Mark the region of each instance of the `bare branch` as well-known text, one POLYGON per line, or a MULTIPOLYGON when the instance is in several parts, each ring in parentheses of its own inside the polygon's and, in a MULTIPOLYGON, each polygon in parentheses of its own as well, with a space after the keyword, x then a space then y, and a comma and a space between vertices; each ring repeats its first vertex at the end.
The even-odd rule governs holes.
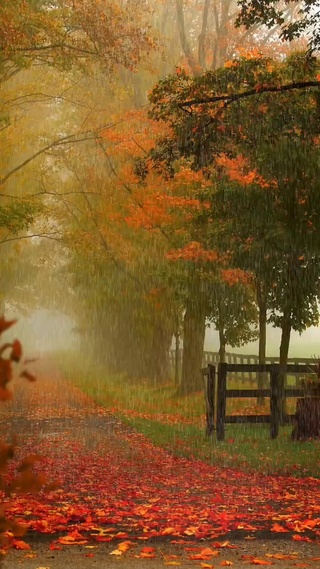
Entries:
MULTIPOLYGON (((30 48, 24 47, 15 47, 12 51, 16 52, 31 53, 40 51, 43 52, 60 49, 64 49, 77 52, 88 55, 98 55, 97 50, 92 50, 86 49, 68 44, 62 43, 58 43, 56 44, 52 44, 33 46, 28 47, 30 48)), ((0 52, 5 50, 5 47, 0 47, 0 52)), ((8 53, 8 50, 5 51, 8 53)))
POLYGON ((6 174, 0 178, 0 185, 2 185, 13 175, 19 171, 28 164, 33 161, 39 156, 54 148, 55 148, 81 142, 84 142, 90 140, 97 140, 101 132, 108 128, 114 127, 116 123, 101 127, 98 131, 85 131, 87 132, 73 134, 62 137, 45 146, 30 156, 11 170, 6 174))
POLYGON ((7 237, 0 241, 0 245, 8 242, 20 240, 25 239, 30 239, 36 237, 49 239, 59 241, 61 241, 61 237, 59 238, 53 236, 57 234, 59 235, 59 232, 55 232, 51 233, 43 233, 27 235, 7 238, 9 237, 7 237))

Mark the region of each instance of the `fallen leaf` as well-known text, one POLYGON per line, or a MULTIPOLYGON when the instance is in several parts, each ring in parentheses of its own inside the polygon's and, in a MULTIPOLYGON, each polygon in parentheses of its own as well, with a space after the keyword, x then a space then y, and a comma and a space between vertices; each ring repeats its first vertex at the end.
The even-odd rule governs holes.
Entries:
POLYGON ((273 558, 279 560, 292 560, 297 558, 297 554, 284 554, 280 553, 272 554, 266 553, 265 556, 269 558, 273 558))
POLYGON ((112 551, 108 554, 110 555, 121 556, 123 553, 124 552, 118 549, 116 549, 112 551))
POLYGON ((300 534, 294 534, 292 537, 293 540, 296 541, 303 541, 312 543, 312 540, 309 538, 305 536, 301 536, 300 534))
POLYGON ((206 548, 200 551, 201 556, 202 555, 209 556, 215 556, 219 555, 219 551, 211 549, 212 548, 206 548))
POLYGON ((169 528, 165 528, 161 533, 163 535, 170 535, 176 532, 176 529, 171 527, 167 527, 169 528))
POLYGON ((57 544, 53 542, 52 542, 49 547, 49 548, 51 551, 58 550, 62 550, 62 548, 57 544))
POLYGON ((133 542, 129 541, 124 541, 126 542, 119 543, 117 549, 121 551, 122 552, 126 552, 133 544, 133 542))
POLYGON ((279 524, 275 523, 271 528, 270 531, 278 533, 288 533, 289 531, 279 524))
POLYGON ((18 550, 30 550, 31 548, 31 546, 27 543, 22 540, 13 540, 13 547, 18 550))
POLYGON ((142 548, 141 551, 143 553, 151 553, 155 551, 155 548, 153 547, 146 546, 142 548))

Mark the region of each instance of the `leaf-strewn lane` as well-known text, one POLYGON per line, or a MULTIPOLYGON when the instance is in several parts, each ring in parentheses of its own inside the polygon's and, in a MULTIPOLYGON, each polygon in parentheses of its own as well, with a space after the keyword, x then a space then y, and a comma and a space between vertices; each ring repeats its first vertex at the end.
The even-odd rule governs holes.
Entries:
POLYGON ((60 480, 60 488, 47 495, 17 496, 9 512, 27 521, 29 531, 66 535, 76 531, 95 541, 106 542, 115 538, 150 538, 169 536, 173 539, 202 538, 216 540, 228 538, 228 533, 241 532, 244 536, 259 535, 260 531, 288 534, 295 540, 317 540, 320 536, 320 480, 264 476, 258 473, 247 473, 234 469, 212 466, 198 460, 190 460, 175 456, 165 449, 156 447, 142 435, 125 427, 73 386, 66 385, 58 373, 44 372, 35 386, 23 385, 1 419, 3 425, 11 419, 20 436, 23 453, 36 451, 44 457, 38 468, 46 472, 49 478, 60 480))

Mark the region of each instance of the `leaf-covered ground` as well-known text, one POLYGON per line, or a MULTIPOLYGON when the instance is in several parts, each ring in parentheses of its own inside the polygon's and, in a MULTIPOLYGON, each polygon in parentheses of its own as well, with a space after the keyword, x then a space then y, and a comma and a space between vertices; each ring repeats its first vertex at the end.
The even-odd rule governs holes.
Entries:
MULTIPOLYGON (((38 370, 41 376, 35 385, 18 385, 13 402, 1 408, 0 422, 2 434, 6 433, 10 424, 10 429, 19 435, 19 455, 39 453, 44 458, 37 468, 46 473, 49 479, 59 480, 59 488, 49 494, 17 496, 9 509, 10 513, 28 524, 28 533, 14 542, 16 549, 27 549, 35 534, 46 534, 52 551, 72 545, 81 545, 94 555, 90 548, 100 544, 110 544, 112 555, 121 557, 134 550, 137 557, 151 559, 157 557, 157 548, 148 544, 157 540, 181 546, 189 560, 202 567, 217 565, 229 559, 217 554, 226 551, 233 552, 232 546, 240 537, 248 545, 249 553, 243 562, 258 565, 276 563, 286 559, 297 565, 301 546, 308 547, 308 561, 314 568, 320 560, 320 480, 311 478, 275 477, 234 469, 212 466, 200 461, 176 457, 169 451, 155 446, 145 437, 115 421, 104 408, 98 407, 76 388, 65 383, 59 375, 38 370), (269 552, 251 552, 254 539, 275 539, 284 538, 290 546, 285 553, 269 552)), ((181 563, 174 558, 165 562, 173 565, 181 563)))

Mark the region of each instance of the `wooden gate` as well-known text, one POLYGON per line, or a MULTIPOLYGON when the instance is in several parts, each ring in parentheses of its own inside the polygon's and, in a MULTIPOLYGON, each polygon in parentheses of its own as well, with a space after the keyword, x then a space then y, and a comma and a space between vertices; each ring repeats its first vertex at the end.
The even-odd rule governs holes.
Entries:
MULTIPOLYGON (((226 423, 270 423, 270 435, 273 440, 278 436, 280 420, 279 397, 278 399, 279 382, 278 380, 280 368, 279 364, 266 364, 262 365, 256 364, 224 363, 218 364, 218 368, 209 363, 207 367, 201 370, 205 381, 205 392, 207 423, 206 428, 207 435, 212 435, 216 430, 217 440, 224 440, 226 423), (259 396, 270 398, 270 415, 226 415, 226 406, 227 398, 256 398, 259 396), (227 385, 228 373, 238 373, 255 373, 264 372, 269 374, 270 382, 270 387, 266 389, 228 389, 227 385), (218 379, 216 387, 216 369, 218 369, 218 379)), ((286 368, 286 373, 295 375, 310 373, 318 374, 318 365, 312 359, 313 365, 303 364, 288 364, 286 368)), ((303 388, 291 387, 285 387, 285 397, 302 397, 304 394, 303 388)), ((289 424, 296 415, 287 415, 285 422, 289 424)))

